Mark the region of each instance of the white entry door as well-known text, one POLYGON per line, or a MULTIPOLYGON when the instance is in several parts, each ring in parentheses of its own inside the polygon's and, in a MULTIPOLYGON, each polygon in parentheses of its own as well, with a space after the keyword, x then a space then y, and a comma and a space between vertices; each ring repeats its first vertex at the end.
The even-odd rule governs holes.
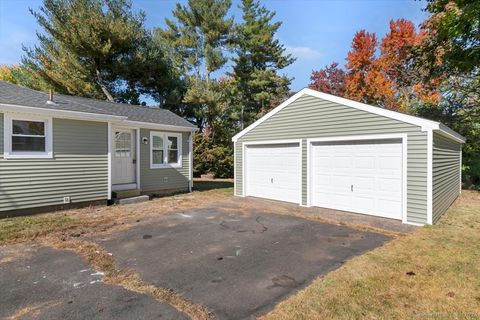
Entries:
POLYGON ((112 141, 113 148, 112 157, 112 184, 132 184, 136 182, 136 171, 135 130, 129 129, 125 129, 113 128, 112 141))
POLYGON ((321 207, 366 214, 396 219, 402 219, 402 143, 398 140, 367 140, 369 141, 319 143, 311 145, 310 173, 311 205, 321 207))
POLYGON ((245 162, 245 195, 283 201, 298 203, 300 202, 300 177, 301 173, 300 162, 300 148, 298 143, 294 144, 251 145, 246 147, 245 162))

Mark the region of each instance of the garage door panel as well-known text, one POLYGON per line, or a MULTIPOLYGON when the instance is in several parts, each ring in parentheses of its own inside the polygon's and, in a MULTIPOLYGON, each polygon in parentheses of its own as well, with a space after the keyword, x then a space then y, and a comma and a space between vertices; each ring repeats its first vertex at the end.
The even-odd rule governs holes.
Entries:
POLYGON ((402 193, 402 145, 400 140, 392 141, 380 140, 376 141, 368 141, 332 142, 324 144, 318 143, 311 146, 310 166, 311 170, 310 189, 311 205, 316 206, 362 213, 397 219, 401 219, 402 193))
POLYGON ((246 146, 246 153, 245 176, 246 178, 246 195, 264 198, 298 203, 300 199, 300 151, 299 144, 290 144, 286 145, 264 145, 246 146))

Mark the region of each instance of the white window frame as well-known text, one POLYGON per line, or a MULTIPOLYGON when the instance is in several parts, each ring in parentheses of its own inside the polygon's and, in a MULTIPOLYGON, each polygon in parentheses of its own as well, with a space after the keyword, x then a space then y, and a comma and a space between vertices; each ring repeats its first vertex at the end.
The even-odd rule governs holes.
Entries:
POLYGON ((4 159, 30 159, 49 158, 53 158, 53 122, 52 117, 42 117, 31 115, 12 114, 4 113, 4 159), (40 122, 44 122, 45 136, 45 152, 23 151, 13 151, 12 148, 13 126, 13 120, 28 121, 40 122))
POLYGON ((150 154, 150 169, 175 168, 182 168, 182 134, 166 132, 150 131, 150 140, 149 144, 150 144, 149 150, 150 154), (153 164, 153 136, 160 136, 163 140, 163 164, 153 164), (177 163, 168 163, 168 137, 177 137, 178 149, 177 148, 178 155, 178 159, 177 163))

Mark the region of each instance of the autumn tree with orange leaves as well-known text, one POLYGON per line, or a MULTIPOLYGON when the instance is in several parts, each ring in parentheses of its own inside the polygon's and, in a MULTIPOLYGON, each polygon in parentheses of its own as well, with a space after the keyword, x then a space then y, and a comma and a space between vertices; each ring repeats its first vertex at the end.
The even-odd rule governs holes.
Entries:
POLYGON ((346 72, 334 65, 312 72, 310 88, 346 97, 358 101, 398 111, 408 112, 411 106, 419 104, 435 104, 440 98, 440 93, 435 87, 438 83, 439 79, 432 79, 425 83, 422 70, 414 61, 414 48, 422 42, 424 35, 423 30, 417 31, 413 23, 404 19, 390 22, 390 31, 379 43, 375 34, 362 30, 356 33, 352 41, 351 49, 347 55, 346 72), (336 90, 331 88, 332 83, 340 84, 340 89, 336 90))

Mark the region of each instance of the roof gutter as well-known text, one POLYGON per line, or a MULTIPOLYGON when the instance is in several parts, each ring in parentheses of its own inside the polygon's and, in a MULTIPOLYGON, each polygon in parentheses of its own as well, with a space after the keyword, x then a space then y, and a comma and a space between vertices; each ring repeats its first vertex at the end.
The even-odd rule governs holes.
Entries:
POLYGON ((118 116, 112 115, 83 112, 64 110, 42 108, 0 103, 0 112, 19 113, 26 113, 38 115, 48 116, 67 119, 80 120, 99 121, 103 122, 104 121, 111 122, 115 124, 139 127, 150 129, 165 130, 185 132, 194 132, 199 130, 195 127, 168 125, 162 124, 128 120, 128 117, 124 116, 118 116))
POLYGON ((81 112, 65 110, 51 109, 24 106, 0 103, 0 111, 35 114, 40 115, 51 116, 61 118, 97 121, 101 120, 108 121, 122 121, 128 118, 124 116, 117 116, 105 114, 101 114, 81 112))

